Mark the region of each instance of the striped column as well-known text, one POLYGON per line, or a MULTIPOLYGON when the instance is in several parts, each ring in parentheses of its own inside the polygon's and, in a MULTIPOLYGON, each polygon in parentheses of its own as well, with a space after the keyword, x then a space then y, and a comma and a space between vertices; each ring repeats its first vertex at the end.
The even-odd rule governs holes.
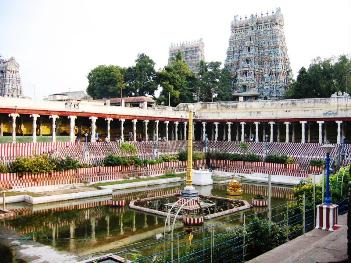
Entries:
POLYGON ((316 228, 329 231, 334 231, 334 226, 337 224, 338 220, 338 205, 332 204, 331 205, 321 204, 322 205, 317 205, 316 226, 316 228))
POLYGON ((37 128, 37 118, 41 116, 37 114, 33 114, 29 116, 33 118, 32 131, 32 139, 33 143, 36 143, 37 141, 37 136, 36 132, 37 128))

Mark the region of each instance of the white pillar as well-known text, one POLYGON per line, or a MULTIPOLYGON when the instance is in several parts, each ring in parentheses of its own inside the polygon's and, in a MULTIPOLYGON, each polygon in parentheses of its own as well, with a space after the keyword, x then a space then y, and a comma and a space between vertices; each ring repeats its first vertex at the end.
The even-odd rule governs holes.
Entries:
POLYGON ((60 117, 57 115, 52 115, 48 117, 52 119, 52 142, 56 142, 56 120, 60 117))
POLYGON ((327 138, 327 123, 325 123, 324 128, 324 143, 327 143, 328 139, 327 138))
POLYGON ((144 120, 144 124, 145 130, 144 128, 145 134, 145 141, 148 141, 148 126, 149 120, 144 120))
POLYGON ((259 123, 260 122, 254 122, 255 126, 255 142, 259 142, 259 125, 258 127, 259 123))
POLYGON ((205 141, 206 133, 206 122, 202 122, 202 141, 205 141))
POLYGON ((134 119, 132 120, 133 124, 133 140, 135 143, 136 139, 136 129, 137 119, 134 119))
POLYGON ((292 123, 292 142, 295 143, 295 123, 292 123))
POLYGON ((16 118, 19 117, 19 114, 15 113, 10 113, 12 114, 7 115, 12 118, 12 143, 15 143, 16 141, 16 118))
POLYGON ((120 137, 121 141, 124 141, 124 125, 125 119, 120 119, 121 123, 121 139, 120 137))
POLYGON ((236 134, 235 141, 238 141, 239 139, 239 124, 236 124, 236 134))
POLYGON ((70 141, 73 142, 75 141, 75 121, 77 117, 78 116, 68 116, 68 117, 70 120, 70 141))
POLYGON ((309 144, 311 141, 311 124, 310 123, 306 124, 308 125, 308 138, 307 139, 309 144))
POLYGON ((187 140, 187 122, 184 122, 184 132, 183 139, 186 140, 187 140))
POLYGON ((215 136, 214 140, 217 141, 218 139, 218 125, 219 123, 218 122, 214 122, 215 128, 215 136))
POLYGON ((177 120, 175 123, 175 139, 177 142, 178 138, 178 127, 179 123, 177 120))
POLYGON ((335 121, 337 124, 337 144, 340 144, 341 142, 341 127, 342 121, 335 121))
POLYGON ((243 122, 240 122, 241 126, 241 142, 244 142, 245 140, 245 124, 247 123, 243 122))
POLYGON ((324 121, 317 121, 317 122, 319 126, 319 144, 322 144, 323 142, 322 126, 324 123, 324 121))
POLYGON ((110 122, 114 120, 111 118, 107 118, 105 119, 107 122, 107 134, 106 141, 111 141, 110 130, 110 122))
POLYGON ((192 135, 193 141, 195 141, 195 121, 193 122, 192 135))
POLYGON ((290 122, 284 122, 284 123, 286 126, 286 131, 285 142, 288 143, 289 143, 289 128, 290 122))
POLYGON ((231 141, 231 128, 232 122, 227 122, 226 124, 228 125, 228 129, 227 133, 228 135, 227 136, 227 140, 230 141, 231 141))
POLYGON ((169 138, 168 133, 169 133, 168 128, 169 121, 164 121, 164 122, 166 126, 166 135, 165 133, 166 137, 166 141, 168 141, 169 138))
POLYGON ((155 123, 155 140, 158 141, 159 139, 159 120, 156 120, 155 123))
POLYGON ((301 135, 302 133, 301 138, 301 143, 305 143, 306 142, 305 137, 305 123, 306 125, 307 121, 300 121, 301 127, 302 131, 301 129, 301 135))
POLYGON ((280 143, 280 125, 281 124, 277 123, 277 142, 280 143))
POLYGON ((272 126, 276 123, 274 122, 269 122, 270 126, 270 142, 273 142, 274 138, 274 126, 272 126))
POLYGON ((32 140, 34 143, 37 142, 37 136, 36 132, 37 128, 37 118, 41 116, 37 114, 33 114, 29 116, 33 118, 32 131, 32 140))

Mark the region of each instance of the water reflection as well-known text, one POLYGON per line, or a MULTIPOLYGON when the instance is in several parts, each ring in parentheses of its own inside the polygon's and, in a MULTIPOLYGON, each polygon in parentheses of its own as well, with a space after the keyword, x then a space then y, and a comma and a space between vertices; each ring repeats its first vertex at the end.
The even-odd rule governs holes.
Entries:
MULTIPOLYGON (((22 208, 17 204, 11 208, 18 210, 18 217, 5 221, 5 225, 26 237, 37 241, 43 244, 52 246, 59 250, 67 251, 83 255, 95 254, 101 251, 112 251, 125 246, 139 242, 142 242, 146 244, 154 242, 156 234, 163 233, 164 222, 164 218, 139 212, 132 210, 127 207, 110 207, 106 205, 100 205, 110 197, 98 198, 90 200, 83 200, 66 203, 44 205, 32 207, 22 204, 22 208)), ((234 222, 242 223, 244 212, 239 212, 238 214, 217 219, 211 222, 207 222, 204 227, 206 227, 210 224, 215 224, 217 228, 226 229, 234 222)), ((201 194, 226 196, 225 188, 217 187, 207 186, 198 188, 201 194)), ((285 198, 272 198, 273 205, 285 202, 285 198)), ((248 200, 252 200, 253 194, 245 194, 242 198, 248 200)), ((126 193, 127 199, 131 199, 132 193, 126 193)), ((179 187, 164 190, 168 191, 181 189, 179 187)), ((185 231, 179 224, 179 231, 185 231)), ((150 196, 150 192, 145 192, 145 196, 150 196)), ((123 198, 123 195, 118 195, 118 199, 123 198)), ((140 192, 137 197, 141 197, 140 192)))

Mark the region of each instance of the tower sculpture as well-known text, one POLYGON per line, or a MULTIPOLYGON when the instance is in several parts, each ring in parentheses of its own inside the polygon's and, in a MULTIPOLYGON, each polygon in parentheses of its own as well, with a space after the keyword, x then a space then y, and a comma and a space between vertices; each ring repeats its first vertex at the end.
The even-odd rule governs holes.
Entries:
POLYGON ((9 97, 21 97, 23 96, 20 76, 19 71, 19 65, 13 57, 7 60, 3 58, 0 55, 0 96, 9 97))
POLYGON ((169 51, 169 59, 168 63, 170 64, 175 58, 178 53, 180 53, 185 61, 189 66, 190 69, 195 73, 197 73, 199 69, 199 64, 201 60, 205 60, 204 53, 204 43, 202 39, 199 39, 199 40, 191 42, 185 42, 178 44, 171 44, 169 51))
POLYGON ((233 80, 233 89, 235 97, 243 97, 247 99, 269 99, 274 100, 282 98, 289 83, 291 78, 291 70, 284 33, 284 18, 279 7, 276 11, 271 14, 252 15, 248 18, 243 19, 235 16, 231 26, 231 32, 225 65, 230 70, 233 80))

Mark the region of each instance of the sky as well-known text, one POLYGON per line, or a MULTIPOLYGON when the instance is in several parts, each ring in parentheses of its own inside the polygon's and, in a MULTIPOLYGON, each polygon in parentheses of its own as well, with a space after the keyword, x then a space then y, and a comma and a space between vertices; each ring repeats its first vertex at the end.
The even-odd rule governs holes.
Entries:
POLYGON ((157 70, 167 65, 169 44, 203 38, 205 45, 205 61, 217 61, 224 62, 230 34, 230 24, 236 14, 242 17, 269 12, 279 7, 284 15, 286 44, 294 77, 302 66, 307 67, 315 57, 327 58, 344 54, 351 54, 351 0, 306 0, 284 1, 272 0, 159 0, 44 0, 0 0, 0 55, 6 58, 13 56, 19 62, 24 94, 35 99, 39 99, 53 93, 68 91, 85 90, 88 84, 87 75, 95 66, 112 64, 124 67, 132 66, 139 53, 145 53, 155 61, 157 70))

